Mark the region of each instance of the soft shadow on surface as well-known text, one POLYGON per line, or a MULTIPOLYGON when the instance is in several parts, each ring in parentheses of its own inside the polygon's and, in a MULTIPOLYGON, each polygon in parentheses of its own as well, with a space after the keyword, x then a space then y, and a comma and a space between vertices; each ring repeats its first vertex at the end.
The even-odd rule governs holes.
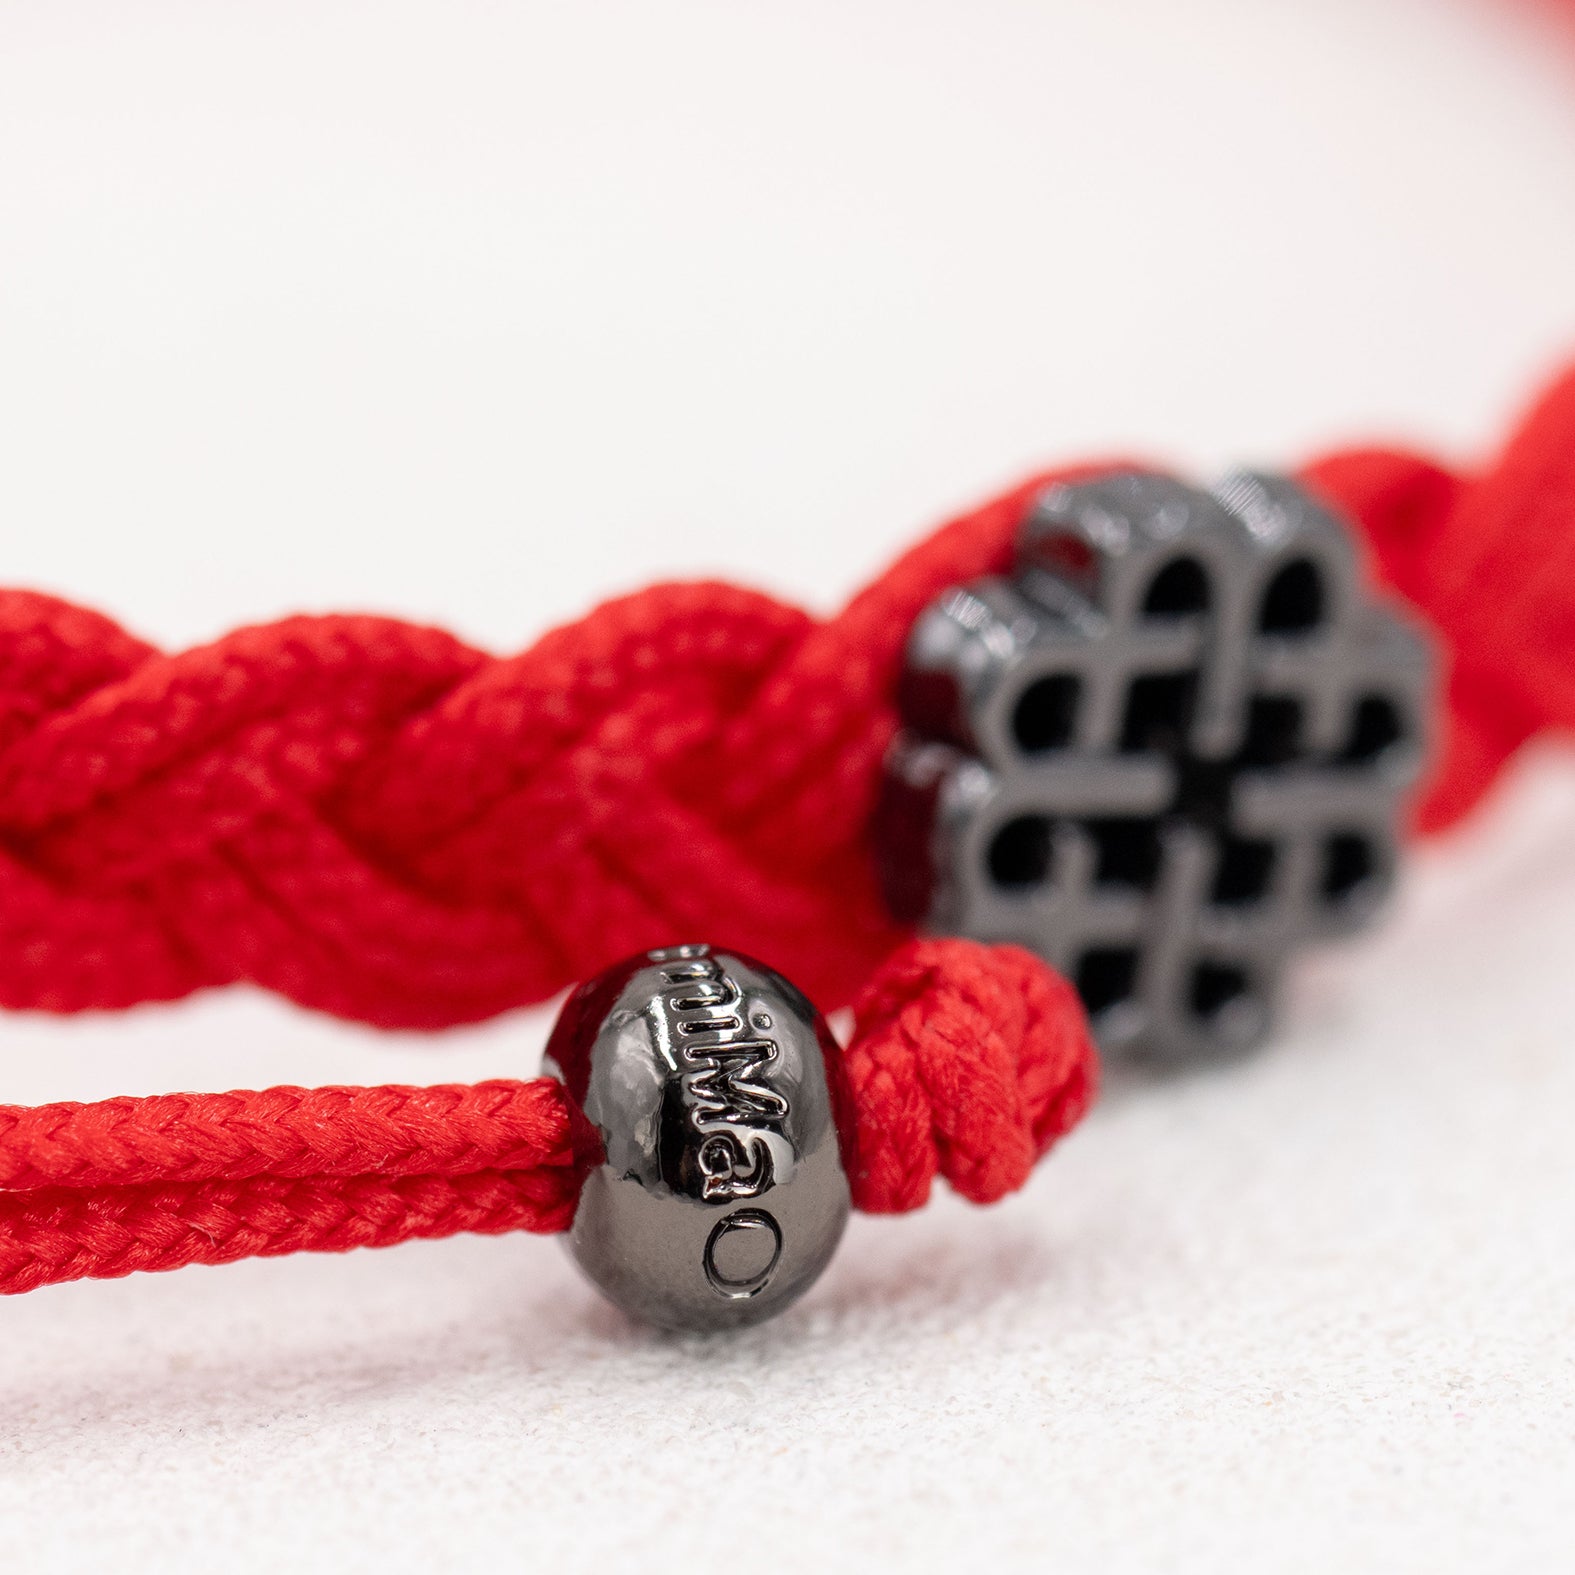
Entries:
MULTIPOLYGON (((0 1380, 0 1474, 10 1464, 38 1470, 86 1448, 115 1449, 150 1431, 230 1441, 262 1427, 324 1425, 345 1414, 396 1406, 426 1391, 447 1407, 517 1406, 525 1423, 552 1406, 555 1415, 594 1392, 599 1406, 616 1393, 667 1385, 683 1375, 738 1376, 770 1367, 800 1370, 888 1329, 965 1331, 1020 1299, 1033 1301, 1056 1272, 1052 1251, 1027 1219, 1010 1220, 982 1212, 965 1220, 856 1221, 840 1257, 806 1299, 769 1324, 727 1335, 685 1336, 640 1327, 569 1275, 533 1283, 526 1252, 502 1272, 473 1253, 441 1268, 455 1292, 413 1308, 409 1323, 387 1318, 388 1283, 374 1288, 382 1307, 376 1327, 357 1329, 357 1273, 334 1274, 349 1264, 319 1265, 298 1300, 287 1281, 239 1289, 239 1309, 228 1288, 208 1282, 196 1288, 216 1330, 195 1351, 161 1328, 157 1306, 136 1305, 121 1322, 108 1305, 92 1309, 82 1325, 117 1332, 73 1341, 58 1371, 40 1366, 53 1342, 38 1341, 38 1362, 13 1362, 0 1380), (250 1339, 247 1328, 262 1314, 288 1341, 250 1339), (331 1320, 318 1316, 325 1302, 338 1309, 331 1320), (292 1303, 300 1321, 283 1322, 292 1303)), ((74 1290, 113 1299, 128 1287, 107 1284, 74 1290)), ((26 1342, 25 1328, 4 1334, 8 1342, 26 1342)))
POLYGON ((871 1220, 855 1222, 853 1238, 804 1300, 773 1321, 729 1335, 696 1336, 635 1334, 635 1338, 659 1340, 679 1362, 739 1367, 817 1358, 845 1345, 863 1346, 873 1334, 899 1328, 911 1338, 936 1331, 963 1332, 996 1319, 1014 1303, 1033 1299, 1054 1279, 1057 1267, 1051 1247, 1027 1222, 981 1216, 964 1231, 915 1229, 916 1220, 871 1220))

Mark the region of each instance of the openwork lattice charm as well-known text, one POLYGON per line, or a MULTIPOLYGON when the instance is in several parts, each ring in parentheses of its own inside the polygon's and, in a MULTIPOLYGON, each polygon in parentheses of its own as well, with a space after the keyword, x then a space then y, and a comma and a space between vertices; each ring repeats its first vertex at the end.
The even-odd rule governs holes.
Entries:
POLYGON ((1267 1033, 1281 965, 1297 944, 1361 928, 1393 883, 1402 797, 1421 766, 1431 657, 1418 631, 1364 593, 1353 547, 1341 524, 1292 481, 1261 475, 1235 476, 1211 494, 1156 474, 1124 473, 1046 492, 1020 534, 1014 575, 951 590, 923 614, 910 637, 901 700, 905 729, 893 749, 878 834, 889 901, 900 916, 941 932, 1024 943, 1076 980, 1103 1045, 1174 1056, 1250 1047, 1267 1033))

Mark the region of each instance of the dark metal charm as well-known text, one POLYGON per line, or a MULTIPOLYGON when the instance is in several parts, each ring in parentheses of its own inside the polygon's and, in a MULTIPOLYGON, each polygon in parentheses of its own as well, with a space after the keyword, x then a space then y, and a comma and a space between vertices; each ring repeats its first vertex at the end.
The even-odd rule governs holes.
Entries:
POLYGON ((839 1152, 828 1078, 829 1029, 807 1000, 780 975, 738 954, 693 944, 640 954, 581 986, 565 1005, 548 1044, 545 1070, 559 1077, 604 1138, 606 1161, 586 1179, 570 1235, 570 1249, 585 1272, 614 1302, 642 1320, 677 1329, 704 1331, 756 1322, 784 1308, 806 1290, 828 1262, 843 1232, 851 1203, 839 1152))
POLYGON ((1123 473, 1046 491, 1020 533, 1014 575, 952 590, 923 613, 911 634, 900 697, 904 729, 892 750, 877 835, 887 896, 896 914, 933 930, 1025 944, 1076 980, 1103 1046, 1174 1056, 1247 1048, 1265 1036, 1282 962, 1297 944, 1361 928, 1393 884, 1400 806, 1423 761, 1431 653, 1418 630, 1364 592, 1353 546, 1341 524, 1294 482, 1266 475, 1237 475, 1210 494, 1157 474, 1123 473))

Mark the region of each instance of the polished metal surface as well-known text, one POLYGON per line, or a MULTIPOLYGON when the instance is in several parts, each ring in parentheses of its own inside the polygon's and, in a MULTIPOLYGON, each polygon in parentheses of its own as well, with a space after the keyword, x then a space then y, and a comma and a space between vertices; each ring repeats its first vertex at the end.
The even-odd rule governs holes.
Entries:
POLYGON ((1240 474, 1210 493, 1158 474, 1129 472, 1046 490, 1020 533, 1014 574, 950 590, 921 615, 910 637, 900 699, 904 728, 890 755, 877 837, 887 898, 898 915, 937 931, 1026 944, 1078 983, 1102 1046, 1176 1058, 1248 1048, 1267 1034, 1283 961, 1301 943, 1365 926, 1393 884, 1402 802, 1424 759, 1432 658, 1423 637, 1398 612, 1367 595, 1346 528, 1294 481, 1240 474))
POLYGON ((806 1290, 828 1262, 844 1230, 851 1203, 839 1153, 828 1075, 829 1029, 807 1000, 782 976, 737 954, 694 944, 639 954, 580 987, 564 1006, 547 1047, 544 1070, 560 1078, 605 1140, 606 1161, 587 1178, 568 1240, 582 1269, 614 1302, 639 1319, 678 1330, 709 1331, 757 1322, 784 1308, 806 1290))

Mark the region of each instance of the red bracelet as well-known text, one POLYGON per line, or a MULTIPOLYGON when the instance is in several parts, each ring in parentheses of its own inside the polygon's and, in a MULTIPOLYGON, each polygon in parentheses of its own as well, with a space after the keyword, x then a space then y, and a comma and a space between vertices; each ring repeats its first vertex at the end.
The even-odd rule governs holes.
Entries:
MULTIPOLYGON (((49 1012, 107 1011, 245 980, 311 1008, 387 1028, 440 1029, 548 998, 581 978, 549 1047, 562 1080, 175 1095, 0 1109, 0 1291, 303 1250, 340 1251, 456 1232, 577 1231, 582 1260, 617 1298, 666 1323, 744 1322, 785 1302, 833 1244, 846 1206, 892 1213, 922 1206, 937 1174, 976 1203, 1008 1194, 1086 1110, 1097 1082, 1094 1046, 1075 988, 1021 946, 915 936, 884 898, 872 831, 902 713, 903 656, 917 619, 952 588, 1011 570, 1015 540, 1051 485, 1105 476, 1104 463, 1037 477, 928 537, 827 623, 747 589, 714 583, 660 586, 609 603, 511 659, 487 656, 440 631, 367 616, 288 619, 165 656, 94 612, 26 591, 0 591, 0 1005, 49 1012), (664 1111, 645 1181, 608 1163, 631 1136, 590 1119, 624 1080, 654 1068, 648 1109, 664 1111), (628 1182, 699 1229, 694 1262, 666 1266, 615 1189, 628 1182), (853 1003, 852 1037, 839 1049, 793 988, 748 957, 782 968, 825 1009, 853 1003), (799 1244, 790 1171, 822 1165, 820 1219, 799 1244), (655 1298, 618 1282, 625 1270, 664 1282, 655 1298), (700 935, 728 951, 670 945, 700 935)), ((1575 723, 1575 372, 1552 387, 1493 464, 1467 475, 1384 448, 1336 453, 1304 468, 1304 487, 1361 530, 1372 579, 1430 625, 1448 665, 1432 763, 1411 815, 1417 833, 1440 832, 1468 813, 1528 739, 1575 723)))
MULTIPOLYGON (((662 586, 608 604, 514 658, 492 659, 437 631, 370 617, 294 618, 165 657, 92 612, 22 591, 0 593, 0 1000, 13 1009, 113 1009, 246 979, 313 1008, 387 1027, 441 1028, 542 999, 617 958, 696 934, 772 959, 827 1007, 854 1000, 852 1041, 829 1058, 852 1203, 881 1213, 919 1207, 937 1173, 979 1203, 1012 1191, 1089 1104, 1096 1060, 1072 989, 1023 950, 960 939, 911 940, 884 909, 867 832, 898 721, 894 694, 909 627, 947 586, 1002 571, 1029 507, 1061 475, 1037 477, 929 537, 825 624, 749 590, 714 583, 662 586)), ((430 1088, 294 1089, 0 1109, 0 1289, 15 1292, 62 1280, 301 1250, 339 1250, 462 1231, 565 1230, 604 1143, 560 1083, 549 1079, 430 1088)), ((1553 387, 1492 466, 1468 476, 1386 449, 1337 453, 1306 468, 1303 481, 1362 528, 1377 579, 1422 613, 1447 647, 1450 674, 1438 754, 1414 817, 1420 832, 1443 830, 1474 806, 1521 744, 1575 716, 1575 375, 1553 387)))

